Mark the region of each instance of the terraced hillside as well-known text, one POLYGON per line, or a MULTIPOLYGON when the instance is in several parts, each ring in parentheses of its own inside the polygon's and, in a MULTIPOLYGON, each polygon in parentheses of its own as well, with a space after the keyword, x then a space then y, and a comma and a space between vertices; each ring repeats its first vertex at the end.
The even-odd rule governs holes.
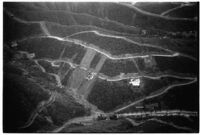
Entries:
POLYGON ((199 78, 199 44, 198 37, 199 17, 198 13, 199 5, 198 3, 179 2, 175 3, 171 2, 154 3, 121 3, 85 2, 81 3, 67 2, 4 2, 3 9, 3 84, 3 131, 7 133, 52 133, 56 132, 97 133, 137 133, 141 132, 150 133, 190 133, 199 131, 199 86, 198 82, 199 78))

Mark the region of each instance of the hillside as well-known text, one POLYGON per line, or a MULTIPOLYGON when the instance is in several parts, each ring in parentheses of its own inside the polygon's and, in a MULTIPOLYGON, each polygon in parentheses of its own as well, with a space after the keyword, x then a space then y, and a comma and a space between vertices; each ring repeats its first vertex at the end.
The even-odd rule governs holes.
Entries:
POLYGON ((3 2, 3 132, 6 133, 195 133, 199 132, 199 87, 198 83, 199 79, 199 47, 198 32, 199 24, 198 3, 194 2, 189 3, 187 2, 140 2, 134 3, 108 2, 15 2, 3 2))

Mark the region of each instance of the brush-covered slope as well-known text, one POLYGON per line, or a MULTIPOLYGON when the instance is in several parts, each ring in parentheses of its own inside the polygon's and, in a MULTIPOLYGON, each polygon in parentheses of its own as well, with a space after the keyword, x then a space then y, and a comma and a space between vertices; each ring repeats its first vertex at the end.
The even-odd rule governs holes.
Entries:
MULTIPOLYGON (((139 26, 143 28, 152 29, 159 29, 167 31, 192 31, 196 29, 197 28, 195 20, 189 20, 174 18, 169 18, 147 12, 137 8, 129 4, 119 3, 67 3, 69 4, 63 3, 49 3, 47 6, 45 2, 44 4, 46 8, 37 7, 37 9, 42 9, 39 14, 38 17, 44 16, 44 12, 48 12, 53 17, 55 13, 53 12, 58 11, 59 14, 64 14, 64 13, 61 12, 68 10, 66 11, 71 12, 71 13, 65 13, 61 19, 60 17, 56 18, 55 17, 53 18, 58 20, 56 21, 62 22, 63 18, 64 20, 67 15, 69 19, 67 24, 75 22, 80 23, 84 23, 84 20, 93 20, 91 22, 94 26, 94 21, 96 22, 95 25, 101 26, 100 25, 96 19, 96 17, 98 17, 104 19, 104 21, 102 20, 104 22, 109 22, 114 25, 123 25, 121 24, 132 26, 139 26), (80 12, 81 16, 76 14, 80 12), (117 21, 114 24, 113 21, 117 21), (85 19, 80 18, 85 17, 85 19), (82 22, 78 21, 82 20, 82 22)), ((33 14, 33 18, 37 18, 35 17, 34 17, 36 13, 32 13, 32 11, 34 11, 36 6, 33 4, 32 8, 34 10, 27 12, 29 14, 33 14)), ((12 6, 8 4, 8 7, 16 13, 18 12, 19 14, 19 10, 15 10, 12 6)), ((50 17, 46 17, 50 22, 50 17)), ((27 15, 23 16, 27 19, 27 15)))

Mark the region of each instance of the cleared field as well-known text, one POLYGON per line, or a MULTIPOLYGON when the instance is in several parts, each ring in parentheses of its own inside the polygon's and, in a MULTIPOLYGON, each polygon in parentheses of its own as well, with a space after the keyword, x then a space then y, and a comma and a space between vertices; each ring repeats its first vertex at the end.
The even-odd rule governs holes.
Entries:
POLYGON ((90 64, 94 57, 96 53, 95 51, 91 49, 87 49, 87 50, 85 54, 82 59, 82 60, 80 64, 81 66, 86 68, 87 70, 90 66, 90 64))
POLYGON ((76 68, 73 72, 70 78, 69 83, 70 88, 77 89, 75 90, 79 89, 79 88, 85 79, 85 78, 87 75, 86 71, 83 70, 79 68, 76 68))
POLYGON ((90 64, 90 68, 95 68, 101 58, 101 54, 97 53, 96 54, 90 64))

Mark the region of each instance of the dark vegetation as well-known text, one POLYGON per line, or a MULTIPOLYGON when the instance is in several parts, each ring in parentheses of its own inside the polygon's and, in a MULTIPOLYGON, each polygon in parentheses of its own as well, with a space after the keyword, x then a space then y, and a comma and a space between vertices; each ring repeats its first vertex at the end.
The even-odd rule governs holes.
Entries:
POLYGON ((197 126, 199 125, 198 122, 199 124, 197 117, 195 117, 191 116, 186 118, 181 116, 174 116, 170 117, 166 116, 168 117, 159 117, 160 119, 167 122, 171 122, 175 124, 176 125, 178 125, 184 127, 188 127, 195 130, 195 132, 198 132, 199 127, 197 126))
POLYGON ((39 60, 38 63, 45 69, 47 73, 50 73, 57 74, 60 78, 63 83, 65 82, 66 83, 64 84, 68 83, 64 81, 66 81, 67 78, 70 77, 70 70, 72 70, 69 64, 67 63, 62 62, 58 62, 55 64, 60 66, 58 67, 56 67, 52 66, 50 62, 43 60, 39 60))
POLYGON ((87 50, 83 47, 77 44, 72 43, 68 44, 68 42, 66 43, 62 43, 66 46, 62 49, 64 49, 64 52, 62 56, 61 54, 61 58, 66 59, 64 58, 71 59, 74 63, 79 64, 80 64, 80 63, 86 51, 87 50))
POLYGON ((77 45, 67 42, 59 41, 55 39, 47 38, 35 38, 33 39, 25 40, 17 43, 19 44, 16 48, 20 51, 26 51, 29 53, 35 53, 36 58, 40 59, 44 58, 55 59, 62 59, 60 58, 66 59, 64 58, 71 59, 72 57, 72 61, 78 64, 79 64, 85 52, 84 48, 79 45, 77 45), (63 56, 62 54, 61 54, 63 50, 64 50, 63 56))
MULTIPOLYGON (((18 16, 30 20, 30 19, 39 20, 40 18, 44 18, 48 21, 52 22, 56 21, 61 24, 65 21, 65 25, 70 24, 75 24, 90 25, 94 25, 99 27, 103 26, 107 29, 114 29, 118 31, 118 28, 121 32, 128 31, 128 33, 138 33, 140 32, 138 28, 129 28, 121 24, 133 26, 138 26, 143 27, 149 29, 161 29, 167 31, 191 31, 196 29, 196 21, 190 20, 185 20, 173 19, 175 20, 168 19, 158 16, 153 15, 135 8, 131 6, 127 6, 117 3, 68 3, 68 5, 61 5, 65 3, 55 3, 55 5, 50 3, 50 6, 46 8, 36 7, 32 6, 35 4, 29 6, 30 10, 26 13, 19 9, 17 11, 14 7, 14 5, 6 3, 5 7, 7 8, 18 16), (37 10, 35 9, 43 9, 39 12, 31 12, 37 10), (115 23, 107 20, 114 20, 120 23, 115 23), (98 17, 106 19, 105 20, 96 18, 98 17), (51 13, 51 17, 46 15, 51 13), (31 13, 31 18, 27 15, 31 13), (68 19, 67 19, 63 16, 68 16, 68 19), (97 10, 98 7, 101 10, 97 10), (22 11, 24 13, 19 13, 22 11), (54 15, 57 14, 57 17, 54 15)), ((21 3, 18 7, 24 7, 26 4, 21 3)))
POLYGON ((171 10, 173 11, 167 13, 167 14, 164 15, 166 16, 172 17, 185 18, 193 18, 198 16, 199 12, 198 13, 199 8, 199 4, 195 3, 190 5, 189 5, 181 7, 182 8, 178 8, 174 10, 171 10))
MULTIPOLYGON (((133 126, 128 120, 124 119, 120 119, 118 120, 112 120, 108 121, 106 120, 98 121, 93 123, 93 126, 89 125, 78 125, 73 127, 71 126, 66 127, 63 131, 60 132, 65 133, 65 132, 76 133, 115 133, 155 133, 177 133, 182 133, 191 132, 188 130, 183 130, 175 128, 175 127, 152 120, 146 121, 147 119, 140 120, 139 122, 145 122, 139 125, 133 126)), ((177 120, 177 116, 172 118, 176 118, 177 120)), ((197 132, 196 129, 195 132, 197 132)), ((166 117, 169 118, 171 117, 166 117)), ((134 121, 136 121, 135 119, 134 121)))
POLYGON ((106 59, 106 60, 103 66, 100 71, 100 73, 104 73, 102 74, 113 77, 121 74, 122 73, 126 73, 124 74, 131 73, 136 73, 138 72, 136 67, 133 61, 131 60, 133 59, 121 60, 116 60, 106 59))
POLYGON ((160 79, 156 80, 151 79, 143 77, 141 80, 142 82, 141 91, 142 91, 144 95, 150 95, 150 94, 155 92, 156 94, 159 90, 161 92, 166 88, 169 86, 173 85, 174 84, 178 84, 188 82, 190 81, 185 79, 180 79, 172 77, 161 77, 160 79))
POLYGON ((188 58, 177 56, 179 57, 154 57, 157 64, 157 67, 161 70, 159 71, 166 72, 177 73, 193 75, 197 75, 198 73, 198 67, 197 62, 188 58))
MULTIPOLYGON (((169 31, 174 31, 175 27, 173 29, 172 25, 181 25, 179 26, 183 25, 183 30, 188 27, 191 28, 187 25, 183 23, 187 23, 192 26, 191 21, 173 21, 164 19, 157 16, 153 16, 143 12, 141 12, 138 10, 134 8, 129 8, 123 5, 116 3, 87 3, 89 4, 83 3, 73 3, 69 4, 69 8, 66 8, 66 10, 70 10, 69 9, 73 12, 80 13, 85 13, 89 14, 103 18, 116 21, 127 25, 138 26, 145 27, 147 28, 152 27, 156 29, 161 29, 169 31), (103 7, 98 10, 95 10, 99 7, 103 7), (150 27, 150 24, 155 24, 154 26, 152 25, 150 27), (156 22, 160 22, 161 23, 156 23, 156 22), (126 19, 125 17, 126 15, 126 19)), ((173 4, 171 4, 168 5, 167 3, 166 8, 175 5, 173 4)), ((163 8, 164 11, 166 9, 161 6, 157 6, 163 8)), ((60 4, 56 5, 59 6, 59 5, 60 4)))
MULTIPOLYGON (((99 36, 92 33, 84 34, 71 35, 78 32, 95 30, 105 34, 125 36, 130 39, 142 43, 148 43, 192 56, 198 61, 194 61, 186 57, 177 56, 172 58, 168 57, 160 57, 136 58, 136 63, 139 65, 140 73, 131 59, 121 60, 115 60, 107 59, 104 64, 100 72, 111 77, 119 75, 122 73, 137 73, 147 75, 174 74, 184 76, 192 76, 196 77, 198 73, 199 47, 197 38, 199 34, 197 30, 199 20, 198 15, 199 3, 190 3, 194 6, 186 6, 168 13, 167 16, 158 16, 163 12, 180 5, 181 3, 136 3, 135 6, 131 5, 125 5, 121 3, 47 3, 5 2, 4 7, 3 20, 4 18, 3 31, 4 36, 3 55, 3 132, 49 132, 61 126, 72 118, 90 115, 90 110, 77 102, 68 88, 68 84, 73 70, 68 64, 61 62, 57 62, 59 67, 52 67, 50 62, 39 60, 38 63, 48 71, 43 73, 41 69, 33 59, 67 60, 79 65, 86 51, 84 47, 70 42, 45 37, 39 38, 44 35, 39 23, 23 23, 14 19, 17 17, 25 21, 43 21, 50 34, 54 36, 75 38, 95 45, 115 55, 124 55, 127 53, 133 54, 160 53, 167 54, 167 52, 157 49, 149 47, 140 47, 120 39, 99 36), (52 93, 56 95, 56 99, 42 110, 31 125, 25 129, 19 128, 26 123, 33 111, 41 101, 47 101, 52 93), (61 84, 67 87, 61 88, 58 87, 54 76, 48 73, 54 73, 61 77, 61 84), (36 54, 34 58, 28 58, 28 55, 18 52, 23 51, 36 54), (9 11, 15 15, 9 15, 9 11), (185 20, 182 18, 189 18, 185 20)), ((161 92, 170 85, 174 84, 190 82, 184 79, 179 79, 171 77, 164 77, 156 80, 140 77, 140 86, 133 87, 129 83, 130 79, 111 82, 99 79, 95 82, 87 100, 103 111, 108 112, 116 110, 144 97, 161 92)), ((134 127, 127 119, 123 118, 122 119, 112 120, 93 121, 92 125, 84 125, 81 123, 69 125, 62 132, 102 133, 127 132, 164 132, 168 133, 177 132, 191 132, 187 130, 177 129, 171 126, 154 121, 146 121, 146 118, 138 121, 144 123, 134 127)), ((172 88, 166 93, 152 99, 144 100, 140 105, 150 106, 153 104, 159 104, 161 110, 175 109, 199 112, 199 85, 197 82, 192 84, 172 88)), ((199 120, 197 116, 188 118, 176 117, 157 117, 160 119, 181 126, 192 128, 198 133, 199 120)), ((97 53, 91 63, 90 67, 95 68, 100 58, 101 54, 97 53)), ((131 106, 121 112, 138 112, 136 106, 131 106)), ((82 70, 77 75, 79 81, 82 70)))
POLYGON ((100 109, 106 112, 110 111, 117 107, 117 106, 121 105, 130 101, 134 101, 135 99, 136 98, 142 96, 142 93, 140 92, 135 92, 128 86, 128 82, 126 80, 117 82, 109 82, 102 80, 98 80, 95 84, 91 92, 88 96, 88 101, 94 104, 100 109), (102 102, 103 101, 105 102, 102 102))
POLYGON ((198 66, 196 62, 196 61, 186 57, 181 56, 173 57, 169 57, 151 56, 153 57, 142 59, 144 58, 137 58, 136 61, 141 72, 146 74, 163 73, 169 74, 182 75, 194 76, 194 75, 198 74, 198 66), (151 64, 150 62, 151 60, 151 64), (192 66, 189 66, 190 65, 192 66))
POLYGON ((83 13, 92 14, 90 15, 97 16, 103 18, 108 18, 109 20, 113 20, 127 25, 144 27, 147 28, 162 29, 168 31, 180 31, 189 30, 193 28, 193 24, 195 24, 195 22, 191 21, 170 20, 156 16, 148 14, 148 13, 141 11, 135 8, 131 8, 120 4, 118 3, 93 3, 85 4, 87 3, 79 4, 72 4, 74 3, 68 5, 71 7, 71 12, 83 13), (101 10, 97 10, 95 9, 99 7, 104 7, 99 9, 101 10), (182 29, 177 27, 178 26, 182 27, 182 29), (87 8, 88 6, 92 8, 87 8), (126 19, 125 17, 126 15, 126 19))
POLYGON ((118 55, 133 54, 137 55, 139 54, 156 53, 166 53, 164 54, 169 53, 163 50, 151 47, 140 46, 136 44, 129 42, 123 39, 118 38, 114 38, 110 37, 96 35, 95 33, 91 32, 87 33, 84 33, 75 35, 71 37, 71 38, 80 40, 85 42, 89 44, 92 44, 99 47, 101 49, 105 50, 113 55, 118 55))
MULTIPOLYGON (((50 62, 49 62, 45 60, 38 60, 38 62, 46 71, 46 72, 50 73, 54 73, 57 74, 59 70, 59 67, 53 67, 50 62)), ((63 63, 59 63, 60 65, 63 63)))
POLYGON ((51 106, 47 107, 47 109, 42 112, 46 115, 52 116, 51 117, 53 121, 54 125, 61 126, 67 121, 72 118, 87 115, 89 113, 84 107, 76 102, 73 97, 70 96, 66 94, 60 94, 62 95, 58 95, 58 98, 57 96, 56 100, 51 106))
POLYGON ((90 25, 63 25, 55 23, 50 22, 46 22, 46 26, 51 35, 62 37, 65 37, 70 36, 75 33, 84 31, 88 31, 95 30, 100 31, 104 33, 109 33, 115 35, 123 34, 124 33, 120 33, 115 31, 109 30, 94 26, 90 25))
POLYGON ((4 32, 3 30, 4 35, 3 39, 5 43, 8 42, 10 42, 18 40, 25 38, 29 38, 30 37, 44 35, 42 29, 41 29, 39 24, 27 24, 19 22, 15 20, 7 14, 4 12, 3 18, 4 20, 3 26, 4 30, 3 28, 4 32))
POLYGON ((49 130, 53 129, 57 127, 52 123, 51 118, 51 117, 43 115, 41 112, 40 115, 38 115, 34 121, 35 122, 31 124, 33 125, 28 126, 30 127, 20 129, 19 131, 18 129, 18 132, 23 133, 35 133, 36 130, 38 134, 39 133, 43 133, 47 131, 51 131, 49 130))
POLYGON ((82 126, 81 125, 74 127, 69 126, 62 130, 61 133, 67 133, 65 132, 74 133, 115 133, 113 132, 118 133, 123 133, 127 132, 126 133, 132 130, 133 128, 133 127, 127 120, 121 119, 119 120, 109 120, 111 121, 105 120, 101 121, 97 121, 93 123, 93 127, 92 125, 88 125, 82 126))
MULTIPOLYGON (((88 100, 92 103, 96 105, 100 109, 106 111, 111 111, 115 109, 120 108, 120 106, 127 105, 127 104, 138 100, 146 96, 147 96, 161 92, 167 88, 169 86, 176 84, 188 82, 190 81, 183 79, 179 79, 171 77, 162 77, 161 79, 155 80, 144 77, 140 79, 141 83, 139 87, 137 86, 131 86, 131 84, 129 84, 129 78, 128 80, 124 80, 113 82, 109 82, 102 80, 98 80, 95 84, 91 92, 88 97, 88 100), (105 102, 100 102, 103 101, 105 102)), ((127 108, 124 112, 129 112, 127 108)), ((134 111, 133 109, 132 112, 134 111)))
POLYGON ((176 38, 177 39, 171 38, 163 38, 153 37, 145 36, 147 37, 137 36, 128 36, 126 37, 134 41, 141 43, 151 44, 157 46, 165 48, 173 51, 178 52, 192 56, 196 58, 199 56, 198 51, 194 51, 198 49, 197 43, 198 43, 197 39, 193 38, 184 38, 180 39, 176 38))
POLYGON ((73 58, 73 62, 77 64, 80 64, 82 60, 82 59, 84 56, 86 52, 86 49, 82 48, 78 45, 75 45, 78 47, 73 46, 75 47, 72 47, 77 49, 76 52, 76 56, 77 57, 73 58))
MULTIPOLYGON (((199 97, 199 91, 196 91, 197 88, 198 90, 198 84, 197 82, 192 84, 172 88, 167 93, 154 98, 148 99, 145 100, 137 105, 135 106, 142 105, 146 105, 148 106, 154 104, 160 104, 160 109, 155 109, 158 110, 185 110, 194 111, 198 111, 199 101, 198 103, 199 97), (191 91, 191 94, 189 94, 189 91, 191 91)), ((122 113, 126 113, 136 111, 144 111, 138 109, 134 106, 132 106, 120 112, 122 113)), ((149 109, 148 111, 153 111, 149 109)))
POLYGON ((3 72, 5 73, 4 78, 4 84, 3 89, 4 87, 3 98, 3 107, 4 111, 3 116, 4 132, 15 132, 19 130, 19 127, 23 126, 25 124, 32 112, 41 101, 46 100, 50 97, 49 96, 48 93, 44 91, 37 85, 26 78, 20 75, 11 69, 10 68, 11 72, 3 72))
POLYGON ((129 27, 115 22, 109 21, 85 14, 81 14, 73 13, 65 11, 55 11, 51 10, 39 11, 32 11, 11 9, 12 13, 22 19, 29 21, 42 21, 44 20, 49 22, 53 22, 64 25, 90 25, 95 26, 106 29, 119 32, 133 34, 137 34, 141 33, 140 29, 139 28, 129 27))
MULTIPOLYGON (((4 56, 5 61, 4 62, 4 90, 6 90, 3 94, 4 98, 3 107, 4 111, 3 116, 4 114, 4 132, 27 132, 25 133, 35 132, 40 130, 41 132, 54 129, 56 126, 60 126, 69 119, 80 116, 87 115, 89 112, 81 105, 77 103, 74 99, 61 89, 56 87, 56 84, 54 78, 46 73, 43 73, 33 60, 29 59, 24 55, 17 53, 11 48, 5 44, 4 51, 5 49, 4 56), (43 110, 36 119, 32 125, 26 128, 19 128, 25 125, 31 114, 36 108, 38 104, 42 101, 47 101, 50 97, 49 91, 56 91, 57 98, 55 102, 48 107, 43 110), (17 58, 16 55, 20 55, 17 58), (27 73, 25 76, 25 70, 27 73), (68 111, 72 109, 74 111, 68 111)), ((43 65, 49 72, 53 71, 47 63, 43 63, 43 65)), ((69 68, 69 64, 64 64, 60 71, 69 68)))
POLYGON ((72 73, 74 69, 70 68, 72 69, 69 69, 68 73, 63 77, 63 80, 61 80, 62 85, 67 86, 69 78, 70 78, 70 76, 72 73))
POLYGON ((139 125, 140 126, 135 126, 135 128, 133 128, 132 132, 142 131, 140 132, 142 133, 190 133, 190 131, 186 130, 179 129, 170 125, 165 124, 158 122, 154 120, 150 120, 145 122, 144 123, 139 125))
POLYGON ((26 51, 30 53, 35 53, 36 58, 43 58, 58 59, 62 50, 64 49, 65 45, 62 44, 62 42, 55 39, 47 38, 35 38, 33 39, 25 40, 18 43, 20 45, 16 47, 18 48, 17 49, 21 51, 26 51))
POLYGON ((20 68, 21 69, 25 70, 27 72, 25 76, 30 77, 28 78, 34 79, 34 83, 35 82, 38 84, 51 91, 53 91, 57 90, 56 81, 55 77, 45 72, 42 72, 42 71, 38 65, 33 61, 29 59, 25 58, 22 58, 16 62, 15 65, 15 66, 20 68))
POLYGON ((160 96, 150 100, 146 101, 146 103, 161 102, 163 103, 162 110, 164 106, 164 108, 172 109, 189 110, 194 111, 198 111, 199 101, 198 103, 199 97, 199 91, 197 91, 198 87, 198 83, 194 83, 192 84, 186 85, 172 88, 167 94, 163 95, 160 96), (189 91, 191 92, 189 95, 189 91))
POLYGON ((160 71, 158 67, 157 66, 157 62, 156 64, 155 59, 152 58, 154 57, 149 57, 145 58, 137 58, 135 59, 136 63, 137 64, 140 71, 142 73, 149 75, 149 74, 152 75, 156 73, 160 73, 160 71))
POLYGON ((59 69, 58 74, 63 75, 61 76, 65 75, 66 72, 70 70, 71 66, 67 63, 61 62, 60 65, 59 69))
POLYGON ((136 2, 135 5, 132 5, 142 10, 153 13, 158 14, 160 14, 168 10, 176 7, 181 5, 181 3, 177 2, 179 3, 174 2, 170 3, 172 2, 136 2))

